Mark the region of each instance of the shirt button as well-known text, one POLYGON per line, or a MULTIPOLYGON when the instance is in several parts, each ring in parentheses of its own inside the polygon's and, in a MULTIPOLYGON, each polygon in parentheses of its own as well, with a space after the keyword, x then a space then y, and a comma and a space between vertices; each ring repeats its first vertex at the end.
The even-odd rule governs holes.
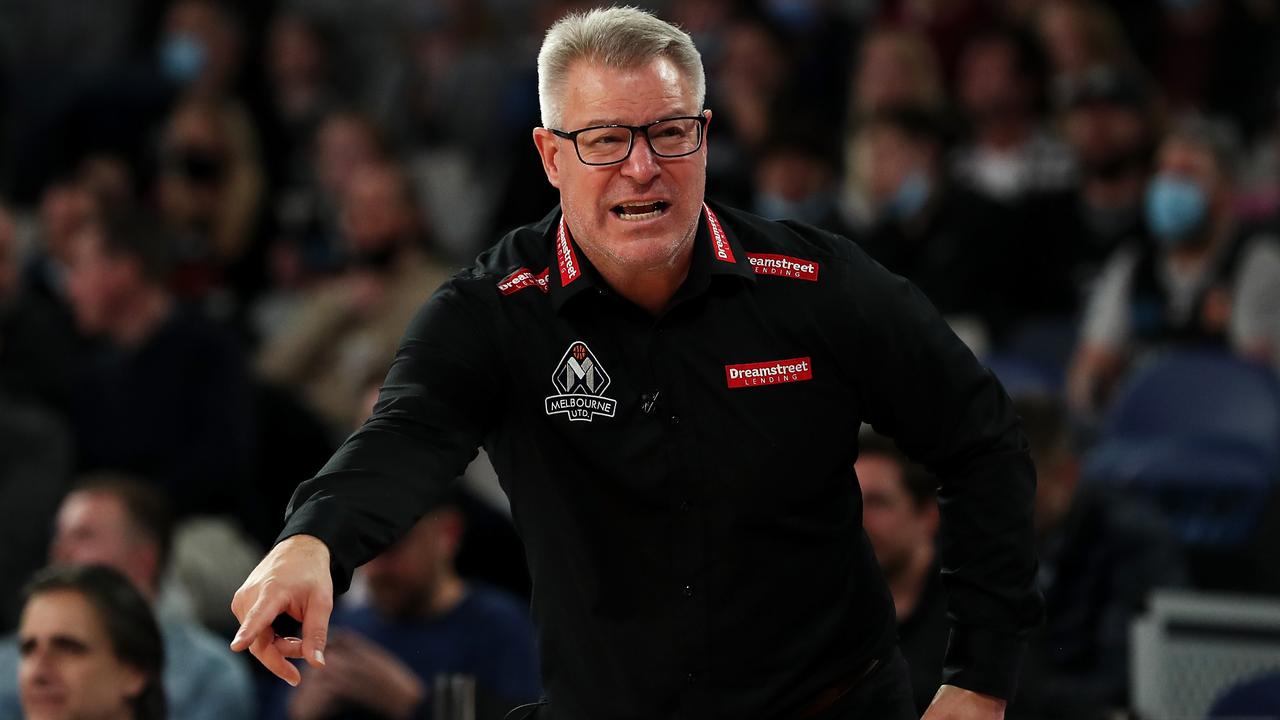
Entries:
POLYGON ((698 674, 694 672, 689 672, 686 676, 686 682, 689 684, 695 684, 698 680, 698 674))
POLYGON ((671 415, 669 419, 670 423, 674 425, 679 424, 681 420, 680 416, 676 415, 671 415))
POLYGON ((682 590, 683 597, 689 598, 693 597, 694 593, 693 587, 690 585, 685 585, 682 590))
POLYGON ((687 500, 681 500, 678 505, 679 510, 684 512, 688 512, 692 507, 691 503, 687 500))

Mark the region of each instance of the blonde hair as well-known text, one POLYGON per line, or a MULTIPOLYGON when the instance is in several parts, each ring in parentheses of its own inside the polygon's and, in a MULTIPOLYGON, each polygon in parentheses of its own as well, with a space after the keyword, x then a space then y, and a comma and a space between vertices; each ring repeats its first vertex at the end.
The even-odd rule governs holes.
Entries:
POLYGON ((669 58, 689 83, 701 110, 705 97, 705 75, 700 55, 688 33, 646 11, 629 6, 596 9, 581 13, 570 13, 552 25, 546 34, 538 56, 538 87, 541 116, 544 127, 557 129, 563 118, 560 101, 570 68, 578 60, 589 60, 616 69, 630 69, 640 67, 659 57, 669 58))

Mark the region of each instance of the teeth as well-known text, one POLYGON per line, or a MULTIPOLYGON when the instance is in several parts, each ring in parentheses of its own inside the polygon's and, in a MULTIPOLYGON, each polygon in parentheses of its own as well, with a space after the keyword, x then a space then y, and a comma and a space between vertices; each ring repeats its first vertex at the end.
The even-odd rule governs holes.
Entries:
POLYGON ((645 213, 619 213, 618 215, 620 219, 627 221, 641 221, 659 217, 662 213, 662 209, 658 209, 645 213))

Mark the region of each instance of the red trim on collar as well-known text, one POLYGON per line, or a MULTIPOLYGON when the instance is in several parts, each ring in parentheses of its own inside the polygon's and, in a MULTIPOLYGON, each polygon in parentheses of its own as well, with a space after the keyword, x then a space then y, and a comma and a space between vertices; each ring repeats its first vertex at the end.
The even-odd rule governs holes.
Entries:
POLYGON ((717 260, 736 265, 736 260, 729 242, 718 218, 708 205, 704 201, 703 206, 711 236, 713 255, 717 260))
POLYGON ((562 214, 557 235, 557 257, 562 287, 567 286, 582 275, 581 265, 569 240, 569 231, 565 220, 562 214))

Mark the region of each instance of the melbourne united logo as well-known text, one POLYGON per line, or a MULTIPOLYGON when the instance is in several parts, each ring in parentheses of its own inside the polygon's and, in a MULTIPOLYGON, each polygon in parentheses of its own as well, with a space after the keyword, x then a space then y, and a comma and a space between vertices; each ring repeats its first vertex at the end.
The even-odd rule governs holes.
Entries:
POLYGON ((551 380, 561 393, 545 398, 545 410, 548 415, 563 413, 572 421, 591 421, 595 415, 614 418, 617 402, 602 395, 610 384, 610 378, 597 359, 584 342, 574 341, 556 367, 551 380))

